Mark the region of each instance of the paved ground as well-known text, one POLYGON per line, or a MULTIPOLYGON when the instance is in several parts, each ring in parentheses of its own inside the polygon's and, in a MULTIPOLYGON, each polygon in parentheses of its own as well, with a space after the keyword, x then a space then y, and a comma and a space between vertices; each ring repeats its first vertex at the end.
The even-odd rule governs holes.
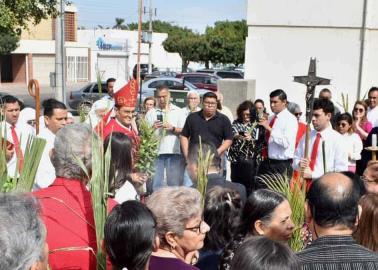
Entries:
MULTIPOLYGON (((17 97, 23 101, 26 106, 35 108, 34 98, 30 96, 28 92, 27 87, 25 84, 9 84, 3 83, 1 84, 0 85, 0 92, 3 93, 11 94, 17 97)), ((40 88, 41 102, 46 99, 49 98, 53 98, 55 97, 55 93, 53 89, 48 85, 41 85, 40 88)), ((69 100, 69 96, 70 92, 74 90, 78 90, 86 84, 87 83, 79 83, 75 84, 71 84, 67 85, 66 89, 67 101, 69 100)))

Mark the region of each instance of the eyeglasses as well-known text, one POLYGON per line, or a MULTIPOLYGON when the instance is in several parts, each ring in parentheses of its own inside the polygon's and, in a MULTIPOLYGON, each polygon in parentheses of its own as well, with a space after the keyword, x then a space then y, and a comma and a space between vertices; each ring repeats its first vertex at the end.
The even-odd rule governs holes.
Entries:
POLYGON ((364 112, 364 109, 363 108, 354 108, 354 112, 362 112, 360 113, 364 112))
POLYGON ((199 223, 200 224, 194 227, 185 228, 185 230, 188 230, 194 232, 198 234, 205 234, 207 231, 206 224, 204 220, 203 220, 199 223))
POLYGON ((295 113, 295 117, 296 116, 299 117, 297 116, 302 116, 302 112, 297 112, 299 113, 295 113))
POLYGON ((363 176, 360 177, 361 180, 366 183, 377 183, 378 185, 378 179, 374 180, 375 179, 370 179, 363 175, 363 176))
POLYGON ((218 104, 215 102, 208 102, 207 101, 203 102, 204 105, 211 106, 215 106, 218 104))

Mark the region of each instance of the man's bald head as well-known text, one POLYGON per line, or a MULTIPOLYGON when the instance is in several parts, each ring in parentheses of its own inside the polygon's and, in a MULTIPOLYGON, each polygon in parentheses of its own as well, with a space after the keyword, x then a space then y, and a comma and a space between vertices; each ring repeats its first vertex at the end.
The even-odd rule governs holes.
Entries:
POLYGON ((344 173, 330 173, 326 174, 319 179, 313 182, 307 195, 308 202, 312 216, 316 224, 322 227, 329 228, 338 225, 343 225, 349 228, 353 228, 358 212, 358 202, 363 192, 359 183, 359 179, 352 174, 346 172, 344 173))

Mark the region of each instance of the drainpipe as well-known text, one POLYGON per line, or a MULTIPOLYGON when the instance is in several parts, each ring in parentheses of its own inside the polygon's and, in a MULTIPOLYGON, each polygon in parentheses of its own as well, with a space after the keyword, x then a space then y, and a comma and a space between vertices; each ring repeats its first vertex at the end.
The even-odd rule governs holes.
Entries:
POLYGON ((369 0, 364 0, 363 5, 362 24, 360 34, 360 48, 359 63, 358 78, 357 93, 357 97, 358 101, 360 99, 361 91, 362 77, 363 67, 363 63, 365 44, 365 38, 366 26, 367 6, 367 1, 369 0))

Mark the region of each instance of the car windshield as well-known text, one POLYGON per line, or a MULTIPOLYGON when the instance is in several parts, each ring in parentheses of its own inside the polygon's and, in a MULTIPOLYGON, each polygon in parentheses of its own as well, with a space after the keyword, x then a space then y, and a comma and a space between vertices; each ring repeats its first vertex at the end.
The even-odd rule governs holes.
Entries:
POLYGON ((185 86, 188 86, 188 88, 197 89, 199 88, 197 87, 191 83, 189 81, 185 80, 185 86))

